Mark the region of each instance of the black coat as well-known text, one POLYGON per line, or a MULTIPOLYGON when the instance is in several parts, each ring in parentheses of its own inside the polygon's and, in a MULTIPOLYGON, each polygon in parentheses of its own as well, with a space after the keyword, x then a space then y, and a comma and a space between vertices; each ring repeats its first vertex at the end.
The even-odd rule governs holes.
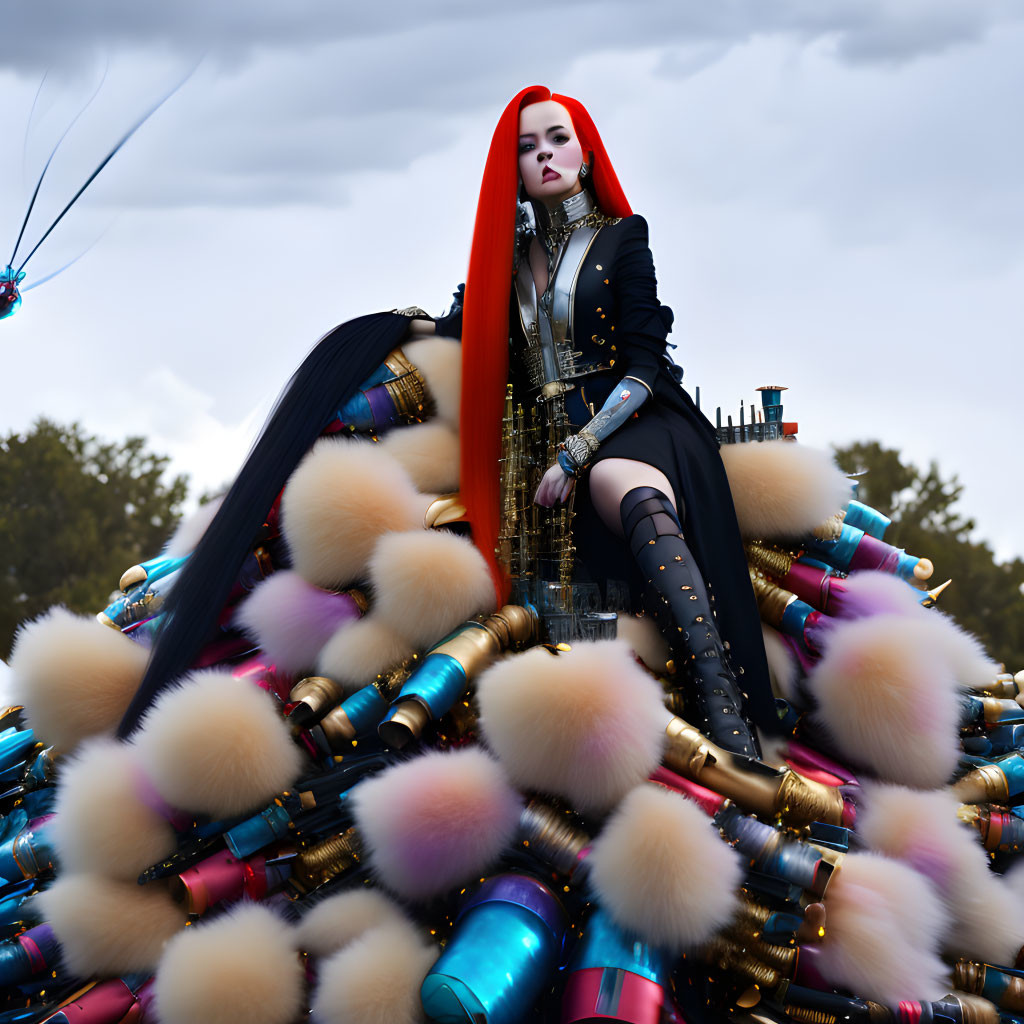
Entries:
MULTIPOLYGON (((636 214, 599 230, 578 273, 571 312, 573 350, 582 353, 577 362, 603 368, 579 381, 565 403, 574 426, 583 426, 600 406, 624 376, 636 377, 653 393, 636 415, 603 443, 594 459, 625 458, 647 463, 662 471, 671 482, 686 537, 714 598, 718 625, 748 699, 748 711, 761 728, 777 732, 778 721, 768 676, 760 624, 730 492, 712 425, 700 412, 678 382, 678 369, 667 359, 667 336, 672 326, 672 311, 660 304, 646 221, 636 214)), ((573 533, 578 555, 592 579, 628 579, 638 594, 642 586, 623 540, 608 530, 593 511, 584 477, 580 482, 573 533)), ((514 292, 510 306, 511 341, 510 364, 512 377, 522 379, 523 369, 517 357, 525 348, 514 292)), ((462 328, 459 311, 438 323, 439 332, 458 337, 462 328)))

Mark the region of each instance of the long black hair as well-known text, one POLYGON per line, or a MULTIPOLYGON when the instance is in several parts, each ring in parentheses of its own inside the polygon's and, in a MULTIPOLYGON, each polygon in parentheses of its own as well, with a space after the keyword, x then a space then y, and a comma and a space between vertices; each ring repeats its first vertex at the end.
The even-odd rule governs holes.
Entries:
POLYGON ((117 736, 127 738, 160 692, 188 671, 213 632, 243 562, 277 495, 297 464, 347 397, 381 364, 391 350, 400 345, 408 330, 409 318, 391 312, 363 316, 336 327, 319 341, 292 377, 211 524, 188 559, 166 605, 165 623, 158 635, 145 674, 119 726, 117 736))

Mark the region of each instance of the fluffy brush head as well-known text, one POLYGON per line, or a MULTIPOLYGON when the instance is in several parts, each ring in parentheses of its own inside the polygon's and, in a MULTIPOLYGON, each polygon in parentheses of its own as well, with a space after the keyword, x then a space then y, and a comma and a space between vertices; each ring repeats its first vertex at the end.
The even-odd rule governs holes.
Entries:
POLYGON ((522 800, 507 782, 496 762, 480 749, 470 748, 448 753, 433 752, 403 763, 361 783, 353 792, 354 818, 376 874, 384 885, 401 896, 417 900, 428 899, 483 873, 516 835, 522 800))
POLYGON ((408 641, 389 624, 382 621, 372 612, 365 617, 338 630, 321 650, 317 660, 317 673, 336 681, 348 694, 372 682, 377 675, 397 666, 413 655, 414 649, 408 641))
POLYGON ((842 583, 849 597, 844 603, 844 614, 851 618, 882 614, 901 614, 918 615, 925 611, 919 604, 920 594, 901 578, 883 571, 859 571, 850 574, 842 583))
POLYGON ((156 966, 165 944, 185 926, 184 909, 173 901, 165 886, 155 882, 141 887, 135 881, 125 882, 88 874, 69 874, 60 877, 37 897, 46 920, 50 923, 61 945, 63 961, 74 975, 85 979, 93 975, 116 976, 131 972, 150 971, 156 966))
POLYGON ((376 541, 384 532, 421 527, 422 502, 406 473, 374 443, 350 439, 324 439, 318 442, 295 470, 284 489, 281 506, 282 529, 290 551, 294 570, 309 582, 322 587, 342 587, 362 577, 376 541))
POLYGON ((83 744, 75 758, 61 769, 54 818, 48 827, 53 839, 61 868, 65 871, 91 873, 134 883, 143 870, 173 853, 177 844, 173 828, 160 814, 150 808, 140 795, 143 785, 142 772, 132 747, 110 739, 94 739, 83 744))
POLYGON ((634 660, 627 646, 614 640, 575 644, 570 652, 554 656, 545 648, 534 648, 493 665, 477 681, 482 731, 513 783, 521 788, 535 789, 565 797, 581 812, 599 812, 613 807, 634 787, 644 781, 660 762, 667 716, 660 687, 634 660))
POLYGON ((589 879, 600 903, 618 925, 637 934, 649 943, 679 953, 694 949, 730 920, 737 906, 737 891, 744 874, 739 854, 721 839, 704 812, 680 795, 647 783, 632 791, 610 818, 595 841, 587 861, 589 879))
POLYGON ((617 637, 627 644, 637 658, 653 672, 663 674, 667 671, 667 664, 671 657, 670 651, 663 635, 650 616, 638 616, 620 612, 617 617, 617 637))
POLYGON ((96 734, 113 732, 141 681, 148 658, 148 651, 116 630, 101 624, 93 617, 75 615, 61 607, 54 607, 37 619, 20 627, 9 662, 13 679, 12 699, 24 705, 26 722, 40 740, 64 752, 70 752, 82 739, 96 734))
POLYGON ((818 703, 814 718, 831 735, 838 756, 865 765, 880 779, 921 788, 934 788, 945 784, 956 766, 959 754, 959 698, 949 670, 936 653, 931 625, 914 617, 898 615, 882 615, 842 624, 831 632, 825 655, 808 677, 808 688, 818 703))
POLYGON ((260 645, 266 656, 282 672, 295 675, 315 665, 318 654, 339 628, 360 616, 350 596, 324 590, 308 583, 294 571, 277 571, 257 586, 241 606, 235 622, 260 645))
POLYGON ((851 574, 843 583, 848 595, 844 603, 844 616, 851 617, 885 614, 901 614, 911 616, 930 625, 934 633, 935 651, 944 659, 953 675, 960 684, 969 687, 982 687, 991 682, 1001 668, 987 653, 978 639, 958 626, 953 619, 937 609, 924 609, 919 602, 920 594, 902 580, 888 573, 876 571, 864 571, 851 574))
POLYGON ((992 682, 1003 667, 989 656, 978 639, 958 626, 951 617, 935 610, 921 609, 922 617, 931 627, 935 636, 935 644, 956 680, 967 688, 983 688, 992 682))
POLYGON ((991 963, 1013 963, 1024 939, 1024 902, 989 870, 989 859, 972 829, 960 823, 957 816, 959 803, 949 790, 922 792, 902 787, 868 783, 864 788, 864 802, 858 813, 857 832, 872 849, 910 865, 932 883, 946 904, 951 924, 945 938, 947 951, 956 956, 965 956, 991 963))
POLYGON ((458 341, 438 337, 427 337, 404 344, 403 349, 407 357, 422 373, 438 417, 450 426, 458 429, 460 411, 461 385, 462 346, 458 341))
POLYGON ((473 614, 494 611, 495 595, 490 574, 482 555, 470 541, 446 531, 428 531, 421 529, 400 533, 391 533, 380 538, 370 561, 369 569, 375 592, 374 615, 391 626, 417 648, 431 647, 473 614))
POLYGON ((212 670, 191 673, 181 685, 164 693, 147 714, 135 742, 141 764, 161 796, 172 807, 223 819, 261 808, 296 779, 302 768, 301 754, 291 738, 289 729, 277 712, 273 699, 264 691, 225 672, 212 670))
POLYGON ((399 906, 380 891, 365 885, 323 899, 304 914, 296 929, 296 945, 310 955, 326 957, 340 950, 372 928, 382 924, 407 922, 407 918, 399 906))
POLYGON ((424 1018, 419 992, 422 982, 437 956, 437 948, 425 943, 408 923, 390 923, 376 926, 321 964, 318 973, 318 983, 312 1002, 313 1018, 320 1024, 419 1024, 424 1018))
POLYGON ((303 974, 295 952, 293 933, 273 912, 257 903, 242 904, 210 923, 191 927, 174 938, 168 945, 157 972, 154 990, 157 1012, 161 1024, 235 1024, 241 1020, 251 1024, 289 1024, 300 1017, 303 993, 303 974))
POLYGON ((460 454, 458 434, 447 424, 439 419, 391 431, 382 438, 380 445, 408 474, 418 490, 425 493, 444 493, 457 491, 459 482, 459 458, 460 454))
POLYGON ((904 864, 870 853, 847 855, 825 894, 826 917, 825 934, 816 963, 826 979, 863 997, 893 1006, 901 1000, 936 1000, 950 989, 946 969, 934 950, 947 926, 939 898, 922 876, 904 864))
POLYGON ((850 482, 834 464, 830 453, 786 440, 723 446, 721 453, 727 474, 741 532, 747 538, 795 538, 805 535, 841 509, 850 498, 850 482))

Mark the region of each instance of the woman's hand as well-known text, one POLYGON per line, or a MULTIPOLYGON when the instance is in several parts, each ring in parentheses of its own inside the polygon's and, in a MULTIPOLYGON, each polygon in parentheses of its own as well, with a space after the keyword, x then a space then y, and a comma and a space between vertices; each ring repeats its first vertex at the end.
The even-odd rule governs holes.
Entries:
POLYGON ((566 473, 556 461, 546 472, 538 487, 533 501, 541 506, 550 508, 567 500, 575 484, 575 478, 566 473))

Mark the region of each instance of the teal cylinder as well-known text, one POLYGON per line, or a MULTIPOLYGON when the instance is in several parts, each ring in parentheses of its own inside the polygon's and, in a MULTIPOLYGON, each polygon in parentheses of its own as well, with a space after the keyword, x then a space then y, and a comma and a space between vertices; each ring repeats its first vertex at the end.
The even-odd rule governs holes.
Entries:
POLYGON ((347 698, 341 705, 341 709, 348 718, 358 737, 372 732, 387 713, 389 708, 388 702, 377 688, 372 684, 363 687, 347 698))
POLYGON ((519 1024, 558 965, 567 923, 561 904, 548 888, 526 875, 508 874, 489 879, 463 909, 446 949, 426 977, 420 991, 425 1015, 439 1024, 519 1024))
POLYGON ((844 523, 862 530, 876 539, 883 540, 886 529, 891 525, 891 520, 876 509, 856 500, 851 500, 847 506, 844 523))

